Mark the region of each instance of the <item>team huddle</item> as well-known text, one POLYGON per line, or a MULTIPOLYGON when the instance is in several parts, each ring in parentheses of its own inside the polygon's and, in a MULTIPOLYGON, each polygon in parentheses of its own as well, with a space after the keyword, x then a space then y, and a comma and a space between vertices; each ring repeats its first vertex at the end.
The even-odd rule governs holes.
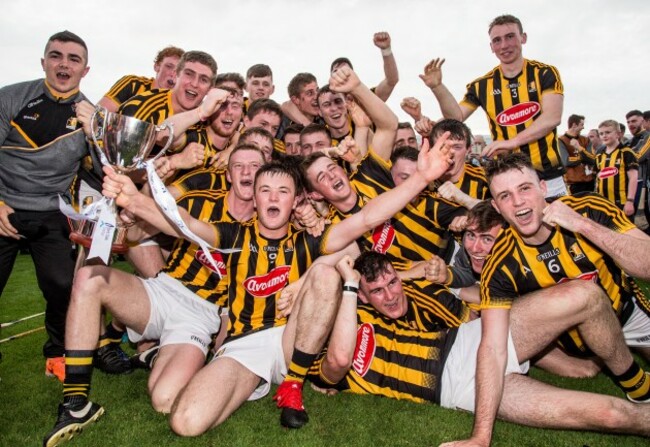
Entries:
POLYGON ((650 237, 633 224, 643 192, 646 198, 650 116, 634 109, 626 118, 633 140, 627 141, 616 120, 606 120, 584 138, 584 116, 570 115, 565 135, 558 135, 565 91, 557 68, 522 56, 527 37, 518 18, 503 14, 489 25, 490 47, 501 64, 470 83, 458 103, 442 81, 443 58, 432 59, 420 76, 443 112, 437 121, 423 116, 418 98, 405 98, 400 106, 415 122, 402 124, 385 102, 400 79, 388 32, 374 34, 374 43, 381 51, 385 79, 371 89, 359 79, 349 58, 335 59, 323 87, 311 73, 297 73, 287 87, 289 100, 281 105, 270 98, 275 89, 271 67, 257 63, 245 73, 217 73, 217 62, 209 53, 166 47, 154 59, 155 78, 125 75, 94 105, 78 90, 88 68, 88 50, 82 38, 66 30, 48 39, 42 63, 46 78, 0 88, 0 261, 3 288, 21 244, 28 244, 46 303, 46 373, 63 382, 63 398, 54 427, 43 440, 44 447, 59 446, 103 416, 105 408, 89 399, 93 370, 122 375, 140 367, 149 370, 148 390, 154 410, 169 414, 170 427, 179 436, 198 436, 220 425, 247 401, 266 397, 273 384, 282 427, 299 429, 310 421, 302 399, 304 384, 328 395, 344 392, 377 395, 475 412, 472 438, 443 444, 447 446, 490 446, 495 418, 537 427, 600 431, 650 436, 650 374, 636 361, 633 352, 650 361, 650 303, 634 279, 650 280, 650 237), (69 224, 59 208, 60 195, 80 210, 106 196, 119 207, 118 226, 129 241, 126 257, 137 273, 128 273, 88 258, 88 247, 71 245, 69 224), (95 111, 130 116, 168 129, 157 133, 152 156, 169 146, 148 168, 125 173, 103 165, 92 142, 95 111), (557 375, 583 378, 604 371, 621 390, 620 397, 557 388, 527 376, 530 363, 557 375), (479 107, 487 114, 492 142, 488 144, 462 123, 479 107), (138 352, 129 359, 120 346, 126 333, 138 352))

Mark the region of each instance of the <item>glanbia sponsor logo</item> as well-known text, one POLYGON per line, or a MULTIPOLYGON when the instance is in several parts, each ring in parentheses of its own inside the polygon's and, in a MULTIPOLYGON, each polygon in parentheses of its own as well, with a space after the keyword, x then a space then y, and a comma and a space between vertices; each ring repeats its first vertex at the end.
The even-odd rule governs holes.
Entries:
POLYGON ((540 104, 536 102, 525 102, 513 106, 505 110, 496 116, 496 120, 499 125, 506 126, 513 126, 521 124, 531 119, 539 113, 541 109, 540 104))
POLYGON ((195 254, 195 259, 210 270, 214 272, 214 268, 208 259, 208 255, 211 255, 217 265, 217 266, 222 277, 227 276, 226 266, 220 253, 216 252, 210 253, 207 255, 203 250, 197 250, 195 254))
POLYGON ((389 218, 382 226, 377 226, 373 232, 373 251, 381 253, 386 253, 392 244, 395 238, 395 231, 389 218))
POLYGON ((273 270, 266 274, 249 278, 245 280, 243 284, 248 293, 256 297, 266 297, 275 294, 284 288, 288 281, 291 267, 287 265, 274 268, 273 270))
POLYGON ((352 367, 357 374, 362 377, 367 373, 373 360, 376 347, 374 328, 371 324, 365 323, 358 328, 356 346, 353 358, 352 367))
POLYGON ((599 179, 603 179, 607 178, 612 177, 618 174, 619 172, 618 168, 614 167, 606 167, 599 171, 598 176, 599 179))

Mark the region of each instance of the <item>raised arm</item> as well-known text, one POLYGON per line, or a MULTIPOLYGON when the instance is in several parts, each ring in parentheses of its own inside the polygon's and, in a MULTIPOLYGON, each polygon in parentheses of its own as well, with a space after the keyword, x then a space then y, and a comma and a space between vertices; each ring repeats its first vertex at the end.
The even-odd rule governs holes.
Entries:
MULTIPOLYGON (((110 167, 104 167, 103 170, 105 174, 102 193, 106 197, 115 199, 116 205, 122 207, 132 214, 148 223, 160 231, 173 236, 183 238, 185 237, 166 217, 152 198, 142 194, 128 176, 118 174, 110 167)), ((181 218, 191 231, 212 245, 216 245, 216 237, 215 228, 210 224, 194 218, 184 209, 179 208, 181 218)))
POLYGON ((372 142, 373 150, 383 159, 388 160, 392 152, 394 142, 398 123, 397 117, 386 104, 369 90, 359 79, 354 71, 348 67, 345 66, 333 71, 329 83, 331 89, 337 92, 350 93, 366 112, 376 127, 375 133, 372 142))
POLYGON ((458 103, 448 89, 442 82, 442 66, 446 60, 442 58, 437 58, 430 61, 424 68, 424 74, 418 75, 425 84, 431 90, 439 104, 443 117, 464 121, 473 113, 473 110, 458 103))
POLYGON ((428 144, 424 144, 420 152, 417 164, 417 170, 405 181, 398 186, 372 199, 358 212, 335 224, 330 228, 326 243, 325 250, 330 253, 340 250, 366 232, 371 230, 393 216, 402 209, 431 182, 442 176, 453 162, 448 149, 444 144, 450 134, 446 131, 437 141, 433 148, 429 148, 428 144))
POLYGON ((613 259, 628 275, 646 280, 650 280, 650 263, 647 258, 650 251, 650 237, 637 228, 621 233, 616 232, 578 213, 560 201, 554 201, 544 209, 543 221, 551 225, 558 225, 566 229, 583 235, 613 259))
POLYGON ((373 42, 381 51, 383 59, 383 67, 385 78, 379 83, 375 89, 375 93, 383 102, 387 101, 399 80, 399 75, 397 65, 391 47, 391 39, 388 32, 379 32, 374 34, 373 38, 373 42))

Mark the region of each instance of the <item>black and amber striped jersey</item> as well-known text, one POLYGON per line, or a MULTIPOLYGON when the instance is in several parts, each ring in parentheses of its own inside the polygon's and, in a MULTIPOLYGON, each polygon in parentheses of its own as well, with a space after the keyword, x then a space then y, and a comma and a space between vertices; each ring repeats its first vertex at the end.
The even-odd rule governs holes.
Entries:
MULTIPOLYGON (((227 300, 226 255, 217 251, 206 253, 197 245, 180 237, 174 244, 173 248, 163 272, 180 281, 186 287, 201 298, 224 307, 227 300), (221 275, 225 279, 221 279, 208 259, 209 255, 215 260, 221 275)), ((178 205, 186 209, 190 215, 199 220, 210 223, 219 222, 237 222, 229 213, 226 193, 196 191, 182 196, 177 201, 178 205)))
MULTIPOLYGON (((554 67, 537 61, 525 59, 522 72, 514 78, 506 78, 499 66, 467 85, 467 91, 460 104, 473 110, 479 107, 483 108, 487 115, 493 141, 511 139, 531 125, 542 113, 541 99, 545 93, 563 94, 563 87, 558 70, 554 67)), ((539 172, 542 179, 556 178, 564 173, 557 140, 557 131, 555 127, 550 133, 536 141, 520 146, 519 150, 529 155, 535 169, 539 172)))
POLYGON ((287 235, 281 239, 268 239, 260 235, 256 219, 252 222, 244 224, 216 223, 217 244, 220 248, 232 250, 226 262, 228 274, 229 294, 228 302, 229 314, 228 337, 233 338, 252 332, 279 326, 286 324, 286 318, 276 317, 276 301, 284 287, 298 279, 321 253, 321 246, 328 234, 328 230, 320 237, 311 236, 305 231, 299 231, 290 225, 287 235))
POLYGON ((489 187, 484 170, 481 166, 474 166, 473 164, 466 162, 464 170, 458 181, 453 184, 466 194, 473 198, 480 200, 484 200, 490 197, 489 187))
POLYGON ((177 178, 172 184, 182 195, 192 191, 225 191, 229 189, 229 184, 226 178, 226 169, 217 170, 210 168, 202 168, 193 170, 177 178))
MULTIPOLYGON (((552 286, 571 279, 580 279, 594 281, 602 287, 611 301, 612 307, 623 323, 630 315, 632 300, 635 296, 641 308, 648 312, 647 301, 632 279, 625 274, 612 258, 580 234, 555 226, 547 240, 541 245, 527 245, 513 227, 506 228, 500 233, 486 262, 482 272, 480 286, 481 308, 510 308, 514 299, 527 293, 552 286)), ((636 228, 620 210, 604 197, 594 193, 583 193, 573 196, 564 196, 559 199, 578 213, 618 233, 623 233, 636 228)), ((579 353, 585 349, 576 333, 560 338, 562 345, 571 352, 579 353)))
POLYGON ((621 144, 608 154, 606 146, 601 147, 596 154, 596 167, 598 171, 596 183, 596 191, 614 203, 622 209, 626 203, 629 179, 628 174, 628 170, 638 170, 638 166, 637 156, 632 149, 621 144))
POLYGON ((119 79, 104 96, 110 99, 118 106, 119 106, 126 102, 131 98, 137 95, 153 90, 154 78, 145 77, 133 75, 126 75, 119 79))
POLYGON ((324 382, 319 376, 320 364, 325 357, 325 351, 310 369, 308 379, 318 386, 356 393, 378 395, 395 399, 404 399, 420 403, 429 402, 440 403, 440 382, 445 361, 456 337, 457 330, 440 326, 421 303, 411 298, 410 293, 405 289, 409 302, 407 314, 399 319, 392 319, 382 315, 370 305, 359 303, 357 307, 357 320, 358 326, 356 344, 351 367, 344 379, 334 386, 324 382))

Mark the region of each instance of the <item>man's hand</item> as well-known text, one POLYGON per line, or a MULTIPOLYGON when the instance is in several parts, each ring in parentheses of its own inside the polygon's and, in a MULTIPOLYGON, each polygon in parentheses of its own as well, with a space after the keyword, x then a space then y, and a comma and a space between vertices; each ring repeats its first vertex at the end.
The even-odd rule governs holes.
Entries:
POLYGON ((467 226, 468 221, 468 217, 465 215, 460 215, 453 218, 451 223, 449 224, 448 229, 453 232, 460 233, 464 231, 467 226))
POLYGON ((128 176, 119 174, 110 166, 104 166, 103 171, 105 174, 102 187, 102 193, 106 198, 115 199, 116 206, 127 208, 138 194, 141 194, 136 186, 128 176))
POLYGON ((283 288, 278 299, 276 303, 276 318, 284 318, 288 317, 291 313, 293 306, 298 295, 300 289, 302 285, 302 281, 298 281, 291 283, 283 288))
POLYGON ((339 143, 339 145, 333 148, 329 148, 328 155, 333 158, 335 157, 340 158, 350 163, 354 163, 359 162, 360 155, 361 155, 356 143, 352 137, 348 135, 339 143))
POLYGON ((626 216, 630 217, 634 216, 635 212, 634 203, 629 201, 626 201, 623 210, 626 216))
POLYGON ((376 32, 373 37, 373 41, 374 45, 380 49, 384 50, 385 49, 389 49, 391 46, 391 40, 390 36, 388 32, 376 32))
POLYGON ((436 284, 445 284, 448 279, 448 274, 447 267, 445 261, 441 258, 433 254, 432 258, 425 262, 425 268, 424 266, 425 276, 426 280, 436 284))
POLYGON ((515 140, 496 140, 489 144, 484 148, 482 152, 482 156, 488 158, 493 158, 503 153, 511 152, 518 147, 515 140))
POLYGON ((409 115, 416 122, 422 119, 421 102, 417 98, 413 97, 405 97, 400 104, 403 111, 409 115))
POLYGON ((21 237, 15 227, 11 224, 9 220, 9 216, 15 212, 13 208, 3 203, 0 206, 0 236, 8 237, 10 238, 19 240, 21 237))
POLYGON ((416 122, 414 127, 415 131, 419 133, 422 137, 428 139, 432 130, 432 129, 435 124, 435 122, 425 116, 422 116, 421 119, 416 122))
POLYGON ((205 147, 197 142, 191 142, 185 147, 181 153, 173 155, 169 157, 172 169, 191 169, 195 167, 203 165, 203 163, 205 156, 205 147))
POLYGON ((83 100, 75 104, 75 111, 78 121, 82 124, 84 133, 87 137, 92 138, 92 130, 90 127, 90 122, 91 118, 95 111, 95 107, 87 100, 83 100))
POLYGON ((578 150, 582 148, 581 147, 577 139, 573 138, 572 138, 569 143, 571 146, 578 150))
POLYGON ((222 105, 226 103, 229 98, 234 96, 231 92, 217 88, 212 88, 206 95, 202 103, 197 107, 199 118, 207 119, 219 110, 222 105))
POLYGON ((424 68, 424 74, 419 75, 420 79, 425 83, 425 85, 431 89, 435 88, 442 84, 442 72, 441 68, 445 61, 445 58, 437 58, 430 61, 424 68))
POLYGON ((361 84, 361 81, 353 70, 346 66, 339 68, 332 72, 329 83, 331 90, 335 92, 346 93, 350 93, 361 84))
POLYGON ((335 266, 342 278, 344 283, 349 282, 359 284, 361 277, 360 273, 354 269, 354 260, 349 255, 345 255, 335 266))
POLYGON ((164 181, 171 176, 174 172, 172 165, 168 157, 162 156, 164 157, 160 157, 154 161, 154 165, 156 173, 161 180, 164 181))
POLYGON ((423 177, 429 183, 441 177, 454 163, 454 161, 449 148, 445 143, 449 137, 450 133, 445 131, 437 140, 435 145, 430 149, 428 139, 423 139, 423 143, 420 152, 417 163, 417 170, 423 177))
POLYGON ((346 106, 348 110, 350 116, 356 127, 366 127, 371 128, 373 123, 365 111, 351 96, 352 95, 347 95, 346 100, 346 106))
POLYGON ((557 225, 570 231, 579 233, 580 224, 585 218, 560 200, 555 200, 543 210, 543 222, 550 225, 557 225))

